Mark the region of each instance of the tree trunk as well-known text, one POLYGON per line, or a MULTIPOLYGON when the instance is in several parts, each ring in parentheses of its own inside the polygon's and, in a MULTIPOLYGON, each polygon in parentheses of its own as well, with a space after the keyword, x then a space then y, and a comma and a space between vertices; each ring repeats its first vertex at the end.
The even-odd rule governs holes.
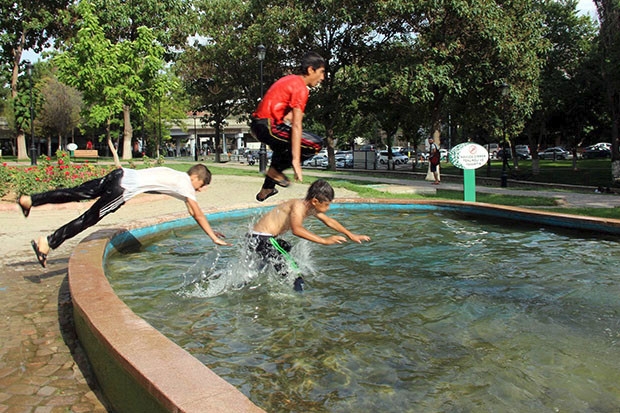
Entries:
MULTIPOLYGON (((221 151, 222 153, 221 142, 220 134, 221 132, 221 124, 218 120, 215 125, 215 162, 220 164, 221 160, 221 151)), ((202 147, 199 140, 198 141, 198 149, 199 151, 202 147)), ((198 139, 198 137, 195 138, 198 139)))
POLYGON ((29 160, 28 151, 26 144, 25 134, 23 130, 18 130, 17 137, 17 159, 20 160, 29 160))
POLYGON ((131 125, 130 110, 130 105, 123 105, 123 119, 124 123, 123 136, 123 143, 122 160, 128 160, 132 158, 132 144, 133 130, 131 125))
MULTIPOLYGON (((11 79, 11 95, 12 99, 16 99, 18 95, 18 91, 17 86, 20 68, 20 63, 22 54, 23 46, 25 42, 25 32, 22 32, 19 46, 15 50, 13 62, 13 67, 11 79)), ((21 126, 17 126, 17 160, 25 160, 29 159, 25 133, 21 126)))
POLYGON ((434 142, 439 150, 441 147, 441 125, 442 121, 441 112, 441 107, 443 96, 437 89, 434 93, 434 97, 431 116, 431 136, 434 140, 434 142))
POLYGON ((599 16, 600 25, 599 36, 602 53, 601 58, 601 75, 606 88, 606 92, 609 108, 609 115, 611 119, 611 173, 612 179, 615 184, 620 184, 620 149, 619 145, 620 105, 620 85, 617 79, 617 63, 616 56, 618 55, 620 42, 619 32, 620 26, 620 8, 615 0, 594 0, 599 16))

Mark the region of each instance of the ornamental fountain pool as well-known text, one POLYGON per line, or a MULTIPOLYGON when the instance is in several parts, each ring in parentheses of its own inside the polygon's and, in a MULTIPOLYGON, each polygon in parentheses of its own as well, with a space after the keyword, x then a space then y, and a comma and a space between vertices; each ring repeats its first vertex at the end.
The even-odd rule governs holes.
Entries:
MULTIPOLYGON (((306 292, 294 293, 292 283, 267 271, 259 275, 250 270, 242 250, 243 236, 260 214, 259 209, 208 217, 236 246, 215 248, 200 230, 181 226, 164 228, 137 251, 118 252, 109 246, 104 269, 117 295, 136 313, 251 399, 254 403, 269 412, 333 412, 376 411, 380 412, 497 411, 534 412, 615 411, 620 404, 620 350, 620 255, 617 235, 597 236, 572 223, 577 229, 561 229, 547 224, 556 218, 539 218, 540 223, 527 223, 509 212, 492 213, 495 217, 472 216, 466 208, 431 205, 334 204, 330 213, 352 231, 372 236, 371 243, 320 246, 285 235, 295 246, 292 253, 305 276, 306 292)), ((320 234, 332 233, 317 220, 308 219, 308 228, 320 234)))

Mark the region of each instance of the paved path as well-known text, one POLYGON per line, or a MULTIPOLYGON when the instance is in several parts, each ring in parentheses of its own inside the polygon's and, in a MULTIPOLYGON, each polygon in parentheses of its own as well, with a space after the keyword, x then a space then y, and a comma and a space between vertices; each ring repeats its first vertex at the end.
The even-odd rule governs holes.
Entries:
MULTIPOLYGON (((107 412, 74 331, 71 300, 67 283, 67 266, 70 253, 80 240, 97 229, 116 226, 120 224, 170 213, 184 213, 186 207, 178 200, 158 195, 142 195, 131 201, 117 212, 107 217, 95 227, 67 242, 49 255, 48 268, 42 269, 36 261, 29 242, 41 234, 47 234, 84 211, 90 204, 84 203, 56 206, 45 206, 33 209, 28 219, 24 218, 14 203, 0 202, 0 244, 3 254, 0 260, 0 316, 3 322, 0 332, 0 412, 107 412)), ((207 191, 198 194, 199 203, 208 212, 210 207, 245 206, 257 206, 254 196, 262 181, 259 177, 215 176, 207 191)), ((564 198, 568 206, 620 206, 620 196, 599 194, 577 194, 555 191, 527 191, 523 193, 564 198)), ((418 191, 431 191, 434 186, 423 180, 358 177, 358 179, 389 185, 392 190, 407 188, 418 191)), ((307 186, 296 184, 281 190, 279 195, 268 200, 265 204, 273 204, 288 198, 304 196, 307 186)), ((491 188, 479 187, 478 192, 519 193, 523 191, 508 188, 491 188)), ((336 197, 352 197, 356 195, 341 189, 336 189, 336 197)), ((324 175, 319 171, 308 171, 306 181, 312 181, 311 177, 324 175)), ((441 187, 462 190, 462 185, 446 183, 441 187)), ((210 239, 205 237, 205 247, 211 245, 210 239)))

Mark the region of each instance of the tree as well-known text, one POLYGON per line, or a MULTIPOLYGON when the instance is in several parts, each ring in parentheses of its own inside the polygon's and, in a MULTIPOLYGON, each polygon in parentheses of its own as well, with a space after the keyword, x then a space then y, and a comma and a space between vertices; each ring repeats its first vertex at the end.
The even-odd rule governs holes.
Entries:
POLYGON ((179 76, 183 81, 189 96, 193 112, 203 113, 201 122, 212 125, 215 130, 215 158, 218 163, 222 152, 221 141, 221 131, 225 120, 230 116, 241 112, 247 97, 240 81, 243 77, 247 63, 240 59, 236 59, 227 55, 234 49, 235 36, 227 40, 224 35, 221 39, 215 31, 209 31, 212 35, 217 36, 218 41, 205 45, 199 45, 186 51, 177 66, 179 76), (225 47, 230 44, 231 48, 225 47))
POLYGON ((353 82, 357 77, 355 71, 373 62, 369 60, 373 51, 380 50, 382 44, 386 44, 401 26, 397 24, 392 25, 392 11, 387 4, 398 3, 399 8, 408 5, 397 0, 386 2, 379 1, 357 0, 334 1, 330 0, 315 0, 295 3, 296 12, 270 13, 269 18, 278 22, 279 27, 286 27, 287 37, 283 49, 290 52, 290 56, 301 56, 308 51, 316 51, 324 57, 327 63, 325 79, 318 90, 310 96, 307 112, 308 120, 318 122, 323 126, 328 150, 329 169, 335 169, 334 149, 337 137, 346 135, 350 123, 358 114, 354 106, 349 105, 359 96, 360 85, 353 82), (291 15, 294 23, 290 24, 291 15))
POLYGON ((110 132, 111 119, 122 112, 123 118, 123 159, 130 159, 133 130, 131 123, 131 109, 142 115, 149 100, 160 99, 169 86, 169 79, 160 73, 164 66, 163 55, 164 51, 162 46, 156 43, 151 30, 143 26, 138 29, 138 37, 133 41, 122 41, 114 44, 106 38, 102 29, 88 2, 83 2, 78 6, 83 19, 75 40, 66 46, 64 52, 55 57, 55 61, 59 68, 59 79, 81 91, 88 106, 88 119, 92 125, 105 124, 108 144, 114 152, 110 132))
POLYGON ((164 59, 169 62, 174 60, 185 47, 187 43, 188 36, 194 35, 200 28, 195 11, 194 0, 143 0, 137 1, 115 0, 88 0, 92 7, 107 38, 114 43, 125 41, 134 41, 139 38, 139 27, 147 27, 152 30, 153 35, 158 43, 165 49, 164 59))
POLYGON ((42 87, 41 92, 43 102, 38 120, 41 125, 42 129, 54 134, 58 137, 59 147, 66 147, 68 141, 68 137, 74 130, 78 126, 81 119, 80 113, 82 109, 83 101, 80 92, 76 89, 62 83, 54 76, 49 76, 42 87))
POLYGON ((616 0, 594 0, 598 12, 600 24, 601 24, 598 44, 599 50, 601 75, 605 86, 607 104, 611 122, 612 164, 611 172, 612 178, 615 183, 620 183, 620 149, 619 145, 620 125, 620 73, 618 73, 618 66, 620 63, 620 3, 616 0))
MULTIPOLYGON (((32 49, 36 52, 40 52, 49 45, 54 36, 60 33, 68 5, 73 2, 66 0, 50 0, 38 2, 23 0, 19 1, 11 0, 0 0, 0 44, 2 48, 0 56, 0 63, 3 73, 10 73, 11 97, 14 100, 18 98, 18 78, 23 69, 20 64, 24 50, 32 49)), ((24 130, 21 123, 16 123, 18 160, 28 159, 24 130)))
MULTIPOLYGON (((541 70, 540 81, 540 102, 526 124, 528 143, 532 151, 532 170, 535 175, 539 173, 538 149, 546 143, 555 146, 567 141, 575 149, 583 141, 590 113, 596 106, 590 93, 591 73, 585 78, 583 74, 585 65, 591 52, 596 34, 596 28, 590 17, 577 15, 577 1, 571 0, 558 2, 552 1, 539 3, 540 10, 545 19, 544 36, 550 46, 544 56, 544 64, 541 70)), ((576 166, 576 156, 574 162, 576 166)))
POLYGON ((471 123, 482 123, 489 128, 498 127, 488 119, 501 118, 501 95, 498 87, 505 82, 511 85, 508 117, 513 137, 523 123, 523 119, 531 113, 538 97, 537 88, 541 56, 546 44, 540 37, 541 20, 529 1, 501 3, 478 1, 464 3, 454 0, 417 2, 412 16, 424 16, 420 20, 410 19, 411 33, 398 39, 405 50, 411 50, 407 64, 403 64, 401 58, 394 63, 399 65, 399 70, 394 71, 390 86, 407 96, 413 104, 428 112, 430 136, 440 143, 442 127, 447 105, 456 104, 467 110, 471 123))
POLYGON ((184 90, 180 80, 173 76, 175 75, 168 70, 163 74, 170 78, 169 81, 170 88, 161 96, 148 102, 146 111, 143 117, 142 128, 142 136, 144 144, 147 146, 147 154, 150 156, 158 156, 163 150, 162 146, 164 142, 170 140, 170 129, 173 125, 184 127, 183 119, 187 117, 186 110, 190 105, 188 98, 184 90), (154 137, 153 141, 154 145, 147 143, 149 134, 154 137))

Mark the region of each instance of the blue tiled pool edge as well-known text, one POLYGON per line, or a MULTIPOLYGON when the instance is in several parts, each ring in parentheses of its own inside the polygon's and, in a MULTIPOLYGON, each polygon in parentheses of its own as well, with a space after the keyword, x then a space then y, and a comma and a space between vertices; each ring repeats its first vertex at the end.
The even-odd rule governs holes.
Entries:
MULTIPOLYGON (((453 201, 404 201, 386 200, 387 202, 351 202, 351 200, 343 200, 332 203, 331 211, 346 210, 354 210, 358 211, 371 210, 427 210, 446 211, 489 218, 523 222, 536 225, 590 231, 596 234, 620 235, 620 220, 598 218, 546 212, 544 211, 502 206, 490 204, 453 201)), ((137 239, 144 238, 163 231, 192 226, 193 218, 183 218, 134 229, 128 231, 137 239)), ((206 215, 210 222, 216 222, 221 219, 242 218, 256 215, 269 209, 268 206, 236 210, 215 212, 206 215)), ((106 257, 115 247, 109 243, 106 252, 106 257)))

